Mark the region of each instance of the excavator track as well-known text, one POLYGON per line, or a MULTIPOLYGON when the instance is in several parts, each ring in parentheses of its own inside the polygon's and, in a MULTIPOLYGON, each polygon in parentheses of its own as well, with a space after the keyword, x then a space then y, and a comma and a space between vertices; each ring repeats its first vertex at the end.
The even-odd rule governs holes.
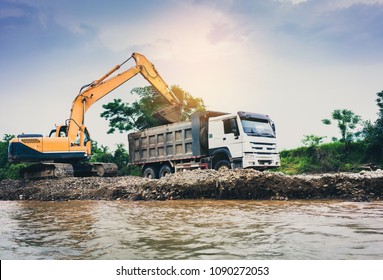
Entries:
POLYGON ((118 168, 116 164, 112 163, 101 163, 99 162, 74 165, 67 163, 47 163, 43 162, 41 163, 33 164, 21 170, 21 177, 27 180, 33 180, 53 178, 76 177, 89 177, 93 176, 100 177, 107 177, 116 176, 118 172, 118 168))
POLYGON ((91 162, 91 163, 80 164, 74 166, 74 176, 79 177, 88 177, 92 176, 103 177, 107 177, 116 176, 118 172, 118 168, 116 164, 112 163, 91 162))
POLYGON ((55 178, 70 177, 74 176, 74 172, 73 167, 71 164, 65 163, 45 163, 41 163, 33 164, 21 170, 21 177, 25 179, 34 179, 55 178))

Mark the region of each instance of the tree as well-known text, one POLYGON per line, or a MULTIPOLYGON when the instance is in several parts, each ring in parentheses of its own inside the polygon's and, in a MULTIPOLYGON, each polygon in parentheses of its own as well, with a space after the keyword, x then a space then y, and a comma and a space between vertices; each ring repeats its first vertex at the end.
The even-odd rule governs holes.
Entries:
MULTIPOLYGON (((160 108, 168 105, 166 99, 156 92, 156 90, 151 86, 134 88, 131 93, 136 95, 139 99, 130 104, 122 102, 122 99, 114 99, 113 102, 103 105, 105 111, 101 113, 101 116, 108 120, 110 129, 108 131, 109 134, 113 133, 117 130, 121 132, 129 131, 133 129, 137 129, 139 130, 163 124, 152 115, 160 108)), ((206 110, 202 98, 195 98, 189 93, 185 91, 179 86, 172 86, 172 91, 183 104, 182 109, 181 120, 187 120, 193 112, 206 110)))
POLYGON ((369 124, 365 126, 366 128, 367 137, 370 142, 377 142, 382 143, 383 139, 383 91, 377 93, 377 97, 376 101, 377 105, 379 108, 378 117, 375 123, 373 124, 369 123, 369 124))
MULTIPOLYGON (((355 131, 357 127, 362 121, 361 117, 350 110, 346 109, 337 109, 332 112, 332 119, 337 122, 337 125, 340 131, 341 135, 340 142, 348 143, 353 141, 354 139, 359 137, 361 133, 360 131, 355 131)), ((331 119, 322 119, 323 124, 328 125, 332 124, 331 119)), ((337 141, 337 138, 333 138, 334 141, 337 141)))
POLYGON ((14 137, 10 136, 12 135, 5 134, 2 141, 0 141, 0 168, 3 168, 7 165, 8 161, 8 148, 9 140, 14 137))
POLYGON ((108 163, 113 162, 113 156, 111 152, 109 152, 109 147, 102 145, 99 148, 97 141, 92 141, 92 156, 91 161, 94 162, 106 162, 108 163))
POLYGON ((369 122, 365 122, 363 132, 367 146, 367 157, 372 161, 380 164, 383 160, 383 90, 378 92, 376 102, 379 109, 378 116, 377 120, 373 123, 369 122))
POLYGON ((125 148, 123 144, 117 144, 117 148, 114 152, 110 152, 109 147, 101 145, 99 148, 97 141, 92 141, 92 155, 91 162, 102 162, 115 163, 118 168, 118 175, 122 176, 125 175, 132 175, 139 176, 141 173, 141 169, 136 166, 132 166, 128 165, 128 161, 129 157, 128 152, 125 148))
POLYGON ((309 135, 304 135, 304 137, 301 142, 302 142, 303 145, 309 147, 315 147, 322 143, 323 139, 327 137, 323 136, 309 135))
POLYGON ((128 164, 129 154, 128 156, 128 151, 125 149, 123 144, 117 144, 117 148, 114 153, 113 157, 113 161, 118 167, 118 174, 121 175, 129 175, 140 176, 141 172, 141 168, 137 166, 129 165, 128 164))
POLYGON ((12 135, 6 133, 1 142, 0 140, 0 180, 5 179, 17 179, 21 176, 19 176, 20 172, 21 169, 27 165, 24 163, 14 163, 12 164, 8 162, 8 149, 9 141, 16 136, 12 135))

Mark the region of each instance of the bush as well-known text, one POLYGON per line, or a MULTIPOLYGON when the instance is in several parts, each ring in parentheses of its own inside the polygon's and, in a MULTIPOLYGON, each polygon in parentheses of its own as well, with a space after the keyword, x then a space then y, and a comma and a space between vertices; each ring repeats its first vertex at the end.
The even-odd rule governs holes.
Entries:
POLYGON ((19 179, 20 177, 20 170, 26 166, 28 165, 26 164, 10 164, 8 161, 8 148, 9 140, 13 138, 12 134, 11 136, 6 134, 2 141, 0 141, 0 180, 7 179, 19 179))
POLYGON ((323 144, 319 146, 303 147, 290 150, 285 150, 280 152, 281 160, 281 167, 277 170, 288 174, 311 173, 336 172, 343 172, 356 171, 360 170, 361 166, 368 163, 367 150, 367 145, 363 142, 350 143, 332 142, 334 143, 323 144))
POLYGON ((118 175, 122 176, 126 175, 139 176, 141 175, 141 171, 140 167, 128 165, 129 157, 128 151, 125 149, 123 144, 118 144, 117 149, 113 152, 109 152, 109 148, 102 145, 99 148, 96 141, 93 141, 92 146, 92 152, 93 154, 91 160, 93 162, 104 162, 115 163, 118 167, 118 175))

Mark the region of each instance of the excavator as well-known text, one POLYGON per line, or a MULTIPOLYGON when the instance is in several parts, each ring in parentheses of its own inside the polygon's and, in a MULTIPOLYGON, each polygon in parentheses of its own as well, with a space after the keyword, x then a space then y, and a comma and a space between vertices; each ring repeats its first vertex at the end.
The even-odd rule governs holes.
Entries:
POLYGON ((181 109, 181 103, 159 74, 153 64, 142 55, 138 53, 133 53, 131 57, 113 68, 99 79, 92 82, 82 87, 79 93, 73 102, 70 113, 70 118, 66 120, 64 125, 57 126, 50 132, 49 136, 44 136, 40 134, 21 134, 11 140, 8 149, 8 160, 11 162, 32 162, 35 163, 25 168, 21 172, 21 176, 25 179, 29 179, 52 178, 74 176, 111 176, 116 175, 118 170, 117 165, 112 163, 90 162, 91 154, 91 140, 89 132, 85 124, 85 113, 93 104, 139 73, 166 99, 169 104, 159 109, 154 115, 165 124, 172 123, 180 121, 181 109), (115 72, 132 58, 135 60, 135 65, 128 69, 120 73, 115 72))

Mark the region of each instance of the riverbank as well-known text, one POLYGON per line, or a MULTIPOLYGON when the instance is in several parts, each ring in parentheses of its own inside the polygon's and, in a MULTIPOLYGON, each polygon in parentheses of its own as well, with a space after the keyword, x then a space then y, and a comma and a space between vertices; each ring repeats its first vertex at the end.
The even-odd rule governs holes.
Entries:
POLYGON ((363 171, 359 173, 342 173, 310 175, 285 175, 281 173, 267 172, 261 172, 253 170, 230 170, 219 172, 212 170, 194 170, 170 175, 158 180, 129 176, 102 178, 94 177, 78 178, 74 177, 58 179, 34 180, 0 180, 0 200, 34 200, 51 201, 74 200, 160 200, 183 199, 244 199, 267 200, 316 199, 337 199, 351 201, 383 200, 383 171, 363 171))

